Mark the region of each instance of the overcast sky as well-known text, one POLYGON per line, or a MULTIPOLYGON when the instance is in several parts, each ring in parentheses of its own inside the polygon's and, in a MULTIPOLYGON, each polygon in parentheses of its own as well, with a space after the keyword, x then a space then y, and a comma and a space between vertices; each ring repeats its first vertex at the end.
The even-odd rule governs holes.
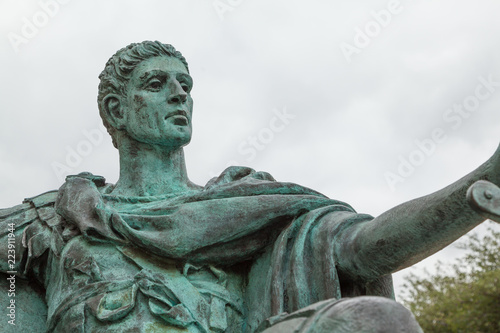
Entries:
MULTIPOLYGON (((293 182, 315 189, 330 197, 347 202, 360 212, 377 215, 400 203, 438 190, 471 171, 489 158, 498 145, 500 134, 499 3, 490 0, 396 1, 334 1, 194 0, 162 1, 0 0, 1 53, 0 100, 0 207, 11 207, 26 198, 59 187, 66 175, 87 171, 104 176, 112 183, 118 179, 118 155, 101 124, 96 103, 98 76, 108 58, 117 50, 133 42, 157 40, 174 45, 187 58, 194 81, 194 132, 192 143, 185 149, 190 179, 201 185, 232 163, 270 172, 277 180, 293 182)), ((460 252, 452 246, 412 268, 418 272, 439 259, 450 260, 460 252)), ((396 274, 396 287, 400 284, 407 270, 396 274)))

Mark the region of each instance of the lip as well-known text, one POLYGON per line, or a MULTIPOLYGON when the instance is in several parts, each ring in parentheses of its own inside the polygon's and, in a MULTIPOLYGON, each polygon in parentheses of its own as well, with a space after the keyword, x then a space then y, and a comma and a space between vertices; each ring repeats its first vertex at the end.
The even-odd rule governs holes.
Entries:
POLYGON ((189 124, 189 121, 188 116, 186 111, 182 110, 177 110, 175 111, 170 113, 165 117, 165 121, 166 120, 172 117, 174 125, 179 125, 184 126, 189 124))

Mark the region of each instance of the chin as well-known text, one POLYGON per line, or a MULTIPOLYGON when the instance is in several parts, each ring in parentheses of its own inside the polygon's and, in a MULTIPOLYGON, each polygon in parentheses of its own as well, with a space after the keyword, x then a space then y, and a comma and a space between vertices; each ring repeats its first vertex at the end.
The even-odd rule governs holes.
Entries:
POLYGON ((173 148, 171 149, 181 148, 189 144, 191 140, 191 135, 189 134, 190 135, 181 136, 177 136, 173 138, 171 137, 164 141, 156 143, 162 146, 173 148))
POLYGON ((130 135, 129 138, 139 143, 160 146, 173 149, 180 148, 185 146, 190 143, 191 139, 191 133, 190 129, 185 131, 180 131, 176 133, 170 133, 167 135, 154 135, 156 136, 148 135, 130 135))

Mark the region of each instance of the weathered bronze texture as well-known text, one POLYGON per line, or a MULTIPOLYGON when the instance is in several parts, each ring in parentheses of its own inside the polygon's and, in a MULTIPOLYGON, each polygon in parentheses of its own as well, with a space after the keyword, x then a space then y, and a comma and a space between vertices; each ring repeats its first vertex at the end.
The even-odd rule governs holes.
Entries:
POLYGON ((85 173, 68 177, 60 189, 27 199, 19 206, 0 210, 0 253, 9 253, 8 238, 14 239, 15 260, 0 262, 1 271, 29 282, 19 282, 18 317, 31 322, 23 332, 267 332, 422 332, 412 314, 394 300, 391 273, 407 267, 440 250, 489 217, 498 217, 499 152, 473 172, 444 189, 396 207, 377 217, 357 213, 351 206, 296 184, 276 181, 270 174, 238 166, 230 167, 203 186, 192 183, 187 176, 183 147, 191 141, 193 108, 191 93, 193 83, 185 58, 170 45, 147 41, 122 48, 110 59, 100 77, 98 101, 101 117, 120 155, 120 178, 116 184, 108 184, 103 177, 85 173), (468 187, 480 179, 491 182, 476 183, 466 196, 468 187), (15 226, 13 233, 7 232, 9 224, 15 226))

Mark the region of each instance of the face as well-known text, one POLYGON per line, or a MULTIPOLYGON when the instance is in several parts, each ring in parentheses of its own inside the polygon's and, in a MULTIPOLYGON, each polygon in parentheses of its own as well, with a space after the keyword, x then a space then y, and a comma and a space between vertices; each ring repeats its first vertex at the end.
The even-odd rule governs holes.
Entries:
POLYGON ((191 121, 192 117, 193 101, 190 94, 193 82, 184 65, 178 58, 162 56, 147 59, 138 65, 133 71, 127 87, 127 95, 123 104, 124 125, 126 131, 131 138, 140 142, 175 148, 182 147, 190 142, 192 131, 191 121))

